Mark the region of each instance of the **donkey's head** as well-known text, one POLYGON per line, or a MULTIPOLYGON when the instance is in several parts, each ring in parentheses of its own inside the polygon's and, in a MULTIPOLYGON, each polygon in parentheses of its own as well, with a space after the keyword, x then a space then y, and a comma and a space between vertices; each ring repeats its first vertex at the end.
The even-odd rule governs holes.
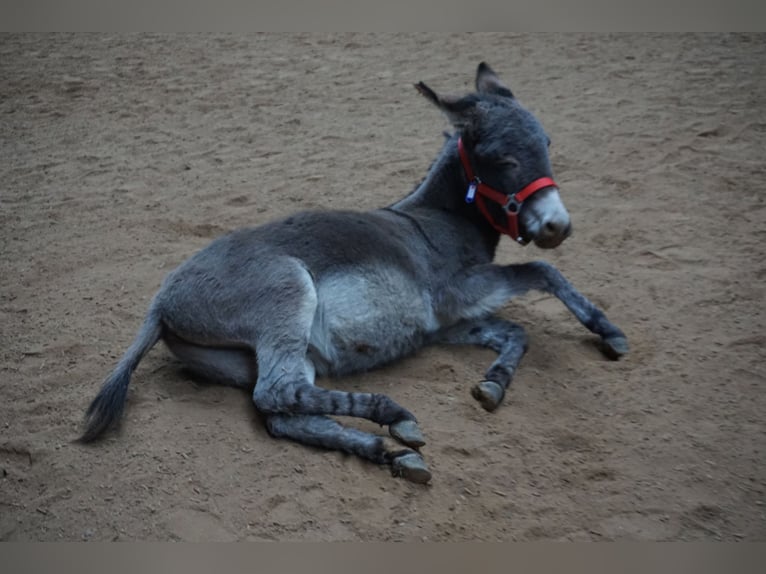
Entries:
POLYGON ((543 248, 557 247, 571 232, 570 218, 559 196, 558 189, 553 179, 548 152, 550 141, 538 120, 521 105, 488 65, 482 62, 478 67, 476 78, 476 93, 463 96, 440 96, 421 82, 415 86, 420 93, 442 110, 459 133, 458 145, 462 164, 467 180, 466 201, 473 202, 493 227, 524 244, 530 241, 543 248))

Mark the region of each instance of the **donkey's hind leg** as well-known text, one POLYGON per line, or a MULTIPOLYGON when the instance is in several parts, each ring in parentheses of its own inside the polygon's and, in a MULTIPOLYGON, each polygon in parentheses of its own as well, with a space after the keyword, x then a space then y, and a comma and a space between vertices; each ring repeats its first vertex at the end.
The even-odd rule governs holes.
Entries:
POLYGON ((257 350, 259 375, 253 395, 254 404, 263 414, 312 415, 334 415, 364 418, 382 425, 388 425, 390 434, 408 446, 419 447, 425 444, 414 415, 384 394, 348 392, 324 389, 314 386, 314 366, 308 359, 294 354, 285 354, 283 350, 264 349, 261 345, 257 350))
POLYGON ((394 475, 399 476, 416 483, 425 484, 431 479, 431 475, 421 455, 411 449, 403 449, 390 439, 346 427, 326 416, 314 415, 268 415, 267 420, 267 428, 272 436, 288 438, 304 444, 350 453, 378 464, 389 464, 394 475))
POLYGON ((256 352, 258 367, 258 378, 253 394, 254 403, 261 412, 268 415, 284 414, 291 415, 335 415, 365 418, 381 425, 388 425, 391 434, 409 446, 418 447, 425 443, 418 429, 414 415, 383 394, 345 392, 314 387, 315 369, 313 363, 307 357, 309 342, 318 302, 316 288, 310 275, 303 266, 292 268, 291 296, 287 298, 273 297, 267 306, 259 310, 260 334, 252 346, 256 352))
POLYGON ((492 349, 499 355, 485 374, 485 380, 475 385, 470 393, 487 411, 493 411, 499 406, 521 360, 527 349, 527 337, 523 327, 515 323, 495 317, 489 317, 484 319, 464 321, 439 333, 438 342, 462 345, 476 345, 492 349))

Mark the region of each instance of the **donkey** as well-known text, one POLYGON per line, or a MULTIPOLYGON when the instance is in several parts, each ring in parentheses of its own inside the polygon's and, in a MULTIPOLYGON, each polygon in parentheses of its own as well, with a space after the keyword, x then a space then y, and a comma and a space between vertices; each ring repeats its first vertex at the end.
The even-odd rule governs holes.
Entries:
POLYGON ((544 249, 556 248, 571 232, 570 219, 553 180, 548 151, 550 141, 538 120, 524 108, 486 63, 481 62, 475 77, 476 92, 463 96, 441 96, 420 81, 417 91, 446 115, 454 128, 424 180, 408 195, 392 205, 369 212, 337 211, 304 212, 257 227, 236 230, 213 241, 169 274, 154 297, 136 337, 87 410, 81 442, 91 442, 121 417, 131 375, 145 354, 161 339, 192 373, 214 382, 251 389, 254 405, 264 416, 270 435, 320 447, 344 451, 391 468, 391 473, 416 483, 427 483, 432 476, 419 450, 426 443, 413 414, 383 394, 337 391, 314 386, 316 376, 340 376, 374 369, 435 343, 480 345, 499 354, 471 394, 486 411, 493 411, 501 403, 528 344, 523 327, 494 315, 509 299, 535 289, 555 295, 587 329, 599 336, 604 355, 615 360, 628 351, 626 336, 552 266, 542 261, 501 266, 492 262, 500 238, 504 233, 522 245, 532 242, 544 249), (390 437, 364 432, 341 424, 328 415, 362 417, 388 427, 390 437))

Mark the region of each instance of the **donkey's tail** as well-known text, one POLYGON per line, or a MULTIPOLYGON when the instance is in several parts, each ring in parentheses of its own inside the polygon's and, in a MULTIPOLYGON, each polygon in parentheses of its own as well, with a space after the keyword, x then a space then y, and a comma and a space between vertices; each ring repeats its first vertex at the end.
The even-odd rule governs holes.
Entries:
POLYGON ((122 414, 131 376, 144 356, 157 342, 161 335, 162 327, 158 310, 153 302, 141 327, 133 342, 124 355, 114 370, 105 380, 98 394, 89 406, 85 416, 85 429, 78 441, 87 443, 95 440, 115 422, 119 419, 122 414))

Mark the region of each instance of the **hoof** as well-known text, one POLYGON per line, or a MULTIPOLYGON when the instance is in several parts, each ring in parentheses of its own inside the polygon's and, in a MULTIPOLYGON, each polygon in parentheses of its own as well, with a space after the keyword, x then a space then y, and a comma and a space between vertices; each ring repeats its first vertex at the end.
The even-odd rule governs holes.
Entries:
POLYGON ((618 336, 604 339, 601 346, 603 354, 610 359, 616 360, 628 353, 629 348, 627 340, 625 337, 618 336))
POLYGON ((494 411, 499 405, 503 398, 505 393, 504 389, 497 383, 492 381, 483 381, 472 388, 471 393, 474 399, 478 401, 484 409, 490 412, 494 411))
POLYGON ((431 474, 424 460, 418 453, 411 452, 396 457, 392 462, 392 474, 418 484, 427 484, 431 479, 431 474))
POLYGON ((411 420, 402 420, 388 426, 390 435, 402 443, 413 448, 417 448, 424 445, 425 441, 423 436, 415 421, 411 420))

